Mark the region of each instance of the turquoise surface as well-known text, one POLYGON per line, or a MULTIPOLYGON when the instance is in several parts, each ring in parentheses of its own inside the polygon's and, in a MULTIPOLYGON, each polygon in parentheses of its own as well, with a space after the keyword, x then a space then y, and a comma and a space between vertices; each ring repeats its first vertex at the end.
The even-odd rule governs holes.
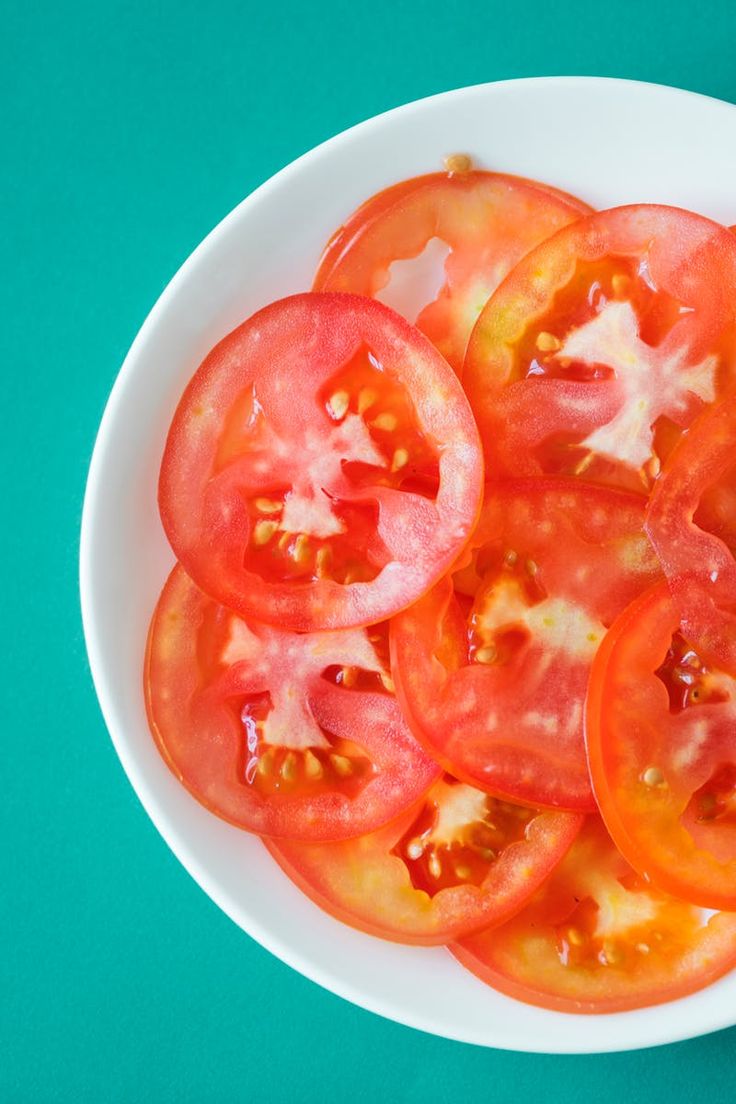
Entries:
POLYGON ((548 3, 461 5, 381 0, 363 6, 230 3, 225 0, 4 5, 0 46, 3 282, 2 379, 6 419, 3 431, 3 686, 2 899, 0 917, 0 1101, 337 1101, 521 1100, 580 1101, 730 1099, 736 1030, 657 1051, 576 1059, 507 1054, 457 1045, 413 1032, 354 1008, 290 971, 234 927, 185 874, 147 819, 115 758, 96 703, 84 653, 77 596, 78 531, 85 476, 98 421, 119 365, 147 311, 176 269, 216 221, 265 178, 311 146, 361 119, 414 98, 466 84, 515 76, 566 73, 617 75, 672 83, 736 101, 736 9, 725 3, 668 2, 552 5, 548 3))

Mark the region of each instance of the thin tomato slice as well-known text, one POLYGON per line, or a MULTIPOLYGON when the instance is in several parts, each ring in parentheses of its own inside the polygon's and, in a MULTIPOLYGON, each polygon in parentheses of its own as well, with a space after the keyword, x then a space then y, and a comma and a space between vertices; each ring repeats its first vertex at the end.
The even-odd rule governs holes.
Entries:
POLYGON ((678 436, 706 406, 721 397, 735 378, 734 329, 736 322, 736 238, 728 230, 698 215, 668 207, 639 205, 598 212, 564 229, 526 256, 499 288, 482 312, 469 343, 462 377, 480 428, 491 478, 501 474, 530 475, 558 473, 647 493, 678 436))
POLYGON ((371 198, 354 212, 328 243, 314 282, 314 290, 347 291, 381 299, 414 322, 434 343, 459 374, 462 366, 467 340, 482 307, 503 278, 527 252, 556 231, 591 210, 586 204, 556 189, 514 176, 472 170, 458 173, 434 173, 398 183, 371 198))
POLYGON ((339 843, 313 844, 279 840, 266 842, 270 851, 295 883, 321 907, 339 919, 359 929, 395 941, 422 944, 440 944, 483 927, 503 922, 521 908, 567 851, 583 821, 573 814, 545 812, 503 802, 447 776, 437 782, 418 806, 384 828, 360 838, 339 843))
POLYGON ((586 738, 593 786, 604 819, 614 841, 634 868, 661 888, 704 907, 736 910, 736 677, 706 662, 682 632, 681 617, 664 581, 636 600, 612 626, 593 664, 587 707, 586 738))
POLYGON ((428 790, 440 770, 420 748, 402 720, 388 672, 386 627, 299 635, 244 621, 200 592, 179 566, 166 583, 153 618, 146 659, 145 688, 150 725, 159 749, 173 772, 201 803, 223 818, 256 833, 316 840, 341 839, 366 833, 400 814, 428 790))
POLYGON ((418 598, 448 568, 473 529, 482 493, 482 457, 472 413, 456 377, 425 337, 382 304, 355 296, 304 294, 271 304, 223 340, 207 357, 184 392, 169 433, 160 476, 159 499, 164 528, 179 560, 204 592, 245 616, 292 630, 332 629, 377 622, 418 598))
POLYGON ((646 527, 678 604, 684 631, 702 653, 733 670, 736 664, 736 654, 730 652, 735 632, 723 633, 724 618, 736 627, 736 396, 732 392, 721 404, 704 412, 677 444, 654 486, 647 511, 646 527))
POLYGON ((591 663, 608 626, 635 596, 659 577, 659 565, 643 531, 644 504, 638 496, 568 480, 513 480, 497 488, 489 487, 480 520, 467 554, 455 572, 391 622, 392 667, 403 712, 419 739, 451 773, 487 791, 533 805, 591 812, 595 808, 585 757, 583 734, 583 707, 591 663))
POLYGON ((524 910, 502 927, 472 936, 451 949, 460 962, 493 988, 522 1001, 563 1012, 582 1013, 610 1013, 662 1003, 701 989, 727 973, 736 963, 736 915, 722 912, 706 918, 699 908, 654 889, 638 876, 620 855, 597 817, 591 817, 561 864, 524 910))

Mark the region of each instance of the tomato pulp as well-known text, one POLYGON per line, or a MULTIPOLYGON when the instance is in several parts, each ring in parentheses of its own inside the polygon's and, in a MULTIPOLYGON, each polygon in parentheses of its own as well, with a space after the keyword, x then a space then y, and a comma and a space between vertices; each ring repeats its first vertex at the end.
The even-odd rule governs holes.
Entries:
POLYGON ((294 838, 329 840, 360 835, 399 815, 425 792, 441 772, 421 749, 402 720, 387 665, 385 628, 344 630, 323 634, 291 634, 244 620, 201 593, 179 566, 165 585, 151 625, 145 671, 145 689, 150 724, 158 747, 174 774, 210 811, 250 831, 294 838))

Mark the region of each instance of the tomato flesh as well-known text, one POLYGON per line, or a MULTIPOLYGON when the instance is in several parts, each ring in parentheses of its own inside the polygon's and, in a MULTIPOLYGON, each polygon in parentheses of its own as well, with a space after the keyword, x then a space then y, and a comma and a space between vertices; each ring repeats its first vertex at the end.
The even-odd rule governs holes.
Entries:
POLYGON ((439 780, 416 807, 385 827, 360 838, 337 843, 319 844, 279 840, 266 841, 268 848, 285 871, 320 907, 353 926, 394 941, 427 944, 441 943, 490 924, 501 923, 521 907, 565 854, 583 820, 574 814, 546 812, 503 802, 447 776, 439 780))
POLYGON ((610 1013, 660 1003, 696 991, 726 973, 736 962, 736 915, 721 912, 707 919, 699 908, 654 889, 633 871, 613 845, 598 817, 590 818, 565 858, 527 906, 504 926, 468 937, 451 949, 460 962, 492 987, 525 1002, 560 1011, 583 1013, 610 1013))
POLYGON ((473 785, 515 801, 586 812, 595 808, 585 757, 583 737, 583 706, 591 662, 608 626, 636 595, 659 577, 659 565, 643 531, 644 505, 637 496, 566 480, 511 480, 502 487, 490 486, 471 545, 453 574, 391 622, 392 668, 404 714, 418 738, 448 771, 473 785))
POLYGON ((736 364, 733 345, 736 316, 736 239, 722 227, 696 215, 672 208, 640 205, 595 213, 562 230, 525 257, 489 300, 475 327, 468 348, 462 377, 481 431, 490 476, 560 474, 648 493, 667 455, 682 432, 704 408, 722 395, 734 379, 736 364))
POLYGON ((482 307, 503 278, 528 251, 563 226, 591 211, 587 205, 561 191, 520 178, 470 169, 466 172, 430 174, 392 186, 365 202, 333 236, 326 249, 314 282, 314 290, 347 291, 381 299, 413 321, 432 341, 459 374, 462 366, 467 340, 482 307))
POLYGON ((160 509, 167 535, 180 562, 204 592, 243 615, 290 630, 334 629, 379 622, 420 595, 448 568, 473 529, 482 490, 482 458, 472 414, 455 376, 425 338, 382 304, 348 295, 307 294, 273 303, 223 340, 203 362, 181 399, 168 437, 159 484, 160 509))
POLYGON ((339 839, 362 834, 399 815, 426 791, 440 770, 418 745, 402 720, 386 664, 386 626, 321 634, 290 634, 256 623, 249 624, 199 591, 181 568, 176 567, 163 590, 151 626, 145 672, 145 687, 149 721, 160 752, 178 778, 210 811, 250 831, 312 840, 339 839))
POLYGON ((611 628, 596 658, 591 675, 586 724, 586 738, 593 786, 604 820, 619 849, 637 871, 660 888, 707 908, 736 909, 736 677, 708 662, 683 632, 678 608, 665 582, 659 584, 632 604, 611 628))

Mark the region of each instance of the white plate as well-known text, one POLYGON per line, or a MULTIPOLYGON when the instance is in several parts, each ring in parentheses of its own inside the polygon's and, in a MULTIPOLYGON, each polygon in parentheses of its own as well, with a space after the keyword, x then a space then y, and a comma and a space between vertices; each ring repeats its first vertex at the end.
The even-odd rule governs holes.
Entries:
POLYGON ((533 1008, 496 994, 458 966, 445 950, 397 946, 356 932, 324 915, 289 882, 256 839, 222 822, 199 806, 169 773, 149 737, 140 687, 148 618, 172 560, 156 513, 156 479, 166 431, 181 390, 209 348, 244 318, 273 299, 307 287, 326 238, 359 202, 393 181, 440 168, 443 154, 469 152, 479 166, 534 177, 571 191, 598 207, 648 200, 685 206, 727 223, 736 222, 736 106, 660 86, 593 78, 544 78, 477 86, 423 100, 363 123, 297 160, 248 197, 206 238, 171 281, 141 329, 121 369, 102 420, 90 470, 82 524, 81 595, 87 647, 98 696, 118 754, 146 810, 178 858, 211 898, 243 929, 291 966, 334 992, 372 1011, 430 1032, 473 1043, 528 1051, 583 1052, 636 1048, 682 1039, 736 1023, 736 973, 700 993, 665 1006, 598 1017, 574 1016, 533 1008))

